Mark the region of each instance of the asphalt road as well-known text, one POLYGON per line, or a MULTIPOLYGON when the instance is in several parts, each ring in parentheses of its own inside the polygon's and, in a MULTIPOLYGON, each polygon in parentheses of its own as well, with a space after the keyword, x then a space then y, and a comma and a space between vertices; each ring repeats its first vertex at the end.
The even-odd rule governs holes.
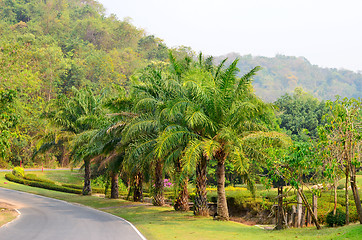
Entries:
POLYGON ((16 205, 21 214, 16 220, 0 228, 0 239, 3 240, 111 240, 115 239, 120 240, 136 240, 145 239, 136 229, 136 228, 124 219, 90 208, 73 204, 58 200, 31 194, 2 188, 0 188, 0 201, 7 202, 16 205))

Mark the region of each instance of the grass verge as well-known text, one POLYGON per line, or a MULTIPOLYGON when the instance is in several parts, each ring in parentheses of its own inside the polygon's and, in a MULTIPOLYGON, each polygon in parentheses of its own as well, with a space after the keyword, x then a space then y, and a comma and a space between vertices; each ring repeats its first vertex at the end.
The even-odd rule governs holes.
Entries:
MULTIPOLYGON (((216 239, 283 239, 359 239, 362 234, 362 226, 358 224, 337 228, 324 228, 318 232, 315 228, 289 229, 281 231, 275 231, 265 230, 256 226, 247 226, 239 223, 231 222, 221 222, 213 221, 212 218, 197 217, 193 216, 192 212, 182 213, 174 211, 171 207, 159 207, 147 206, 119 199, 115 200, 107 199, 91 196, 84 196, 53 191, 44 189, 36 188, 10 182, 4 178, 5 173, 0 173, 0 187, 23 191, 63 200, 88 206, 108 212, 126 219, 134 224, 145 236, 148 240, 163 239, 207 240, 216 239)), ((68 175, 65 171, 61 174, 68 175)))
POLYGON ((13 220, 18 216, 18 213, 14 210, 14 206, 11 205, 7 203, 0 202, 0 227, 7 223, 12 221, 13 220))

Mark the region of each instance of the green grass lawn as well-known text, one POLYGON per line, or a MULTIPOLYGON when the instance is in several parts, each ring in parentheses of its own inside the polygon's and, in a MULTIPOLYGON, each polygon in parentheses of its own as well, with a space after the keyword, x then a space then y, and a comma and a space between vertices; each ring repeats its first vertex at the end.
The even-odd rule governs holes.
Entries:
MULTIPOLYGON (((57 171, 50 171, 38 172, 34 172, 38 177, 45 178, 54 181, 54 182, 72 184, 82 184, 83 176, 78 170, 68 171, 70 170, 61 170, 57 171)), ((28 174, 28 173, 29 172, 25 173, 28 174)))
MULTIPOLYGON (((148 240, 157 239, 188 239, 192 240, 213 239, 294 239, 360 239, 362 235, 362 225, 356 224, 345 227, 335 228, 324 228, 319 231, 314 228, 290 229, 279 231, 264 230, 256 226, 249 226, 234 222, 220 222, 212 220, 212 218, 194 217, 192 212, 183 213, 175 212, 172 207, 134 206, 130 207, 126 205, 135 205, 136 203, 119 199, 115 200, 107 199, 91 196, 83 196, 30 187, 14 183, 8 182, 4 177, 5 173, 0 173, 0 187, 29 192, 58 199, 65 200, 69 202, 78 203, 95 208, 116 207, 105 210, 101 209, 102 210, 124 218, 133 223, 145 236, 148 240)), ((57 181, 56 179, 71 179, 74 177, 72 172, 62 171, 62 173, 58 172, 35 172, 40 177, 45 177, 57 181), (68 176, 61 176, 62 174, 68 176)))

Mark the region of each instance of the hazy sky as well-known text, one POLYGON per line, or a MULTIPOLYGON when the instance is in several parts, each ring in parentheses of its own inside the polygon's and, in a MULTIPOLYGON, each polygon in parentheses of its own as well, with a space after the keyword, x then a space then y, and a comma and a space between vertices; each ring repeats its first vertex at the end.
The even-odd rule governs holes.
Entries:
POLYGON ((152 34, 164 40, 167 46, 172 47, 182 45, 189 46, 196 51, 201 51, 205 54, 220 55, 232 52, 273 57, 276 54, 280 54, 306 57, 311 63, 324 67, 331 67, 355 70, 362 70, 362 0, 246 0, 117 0, 99 0, 106 8, 108 13, 115 13, 121 20, 129 16, 133 25, 145 29, 148 34, 152 34))

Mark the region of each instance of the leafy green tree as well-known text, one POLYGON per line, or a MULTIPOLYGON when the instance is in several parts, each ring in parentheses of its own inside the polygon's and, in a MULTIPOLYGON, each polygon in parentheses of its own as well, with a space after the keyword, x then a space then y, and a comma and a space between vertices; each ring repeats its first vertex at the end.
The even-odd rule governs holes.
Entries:
POLYGON ((275 103, 279 110, 279 115, 281 122, 279 126, 289 132, 294 139, 299 140, 305 140, 309 137, 315 138, 318 136, 317 132, 317 128, 323 124, 323 117, 327 112, 324 101, 320 102, 316 97, 315 99, 312 95, 305 92, 300 88, 295 88, 293 95, 287 94, 280 97, 275 103), (307 130, 307 134, 305 134, 305 129, 307 130))
POLYGON ((335 161, 345 173, 346 179, 346 210, 347 224, 348 222, 348 179, 349 179, 360 223, 362 223, 362 208, 357 185, 356 174, 357 169, 361 166, 360 145, 361 131, 359 126, 361 122, 361 100, 344 98, 344 99, 337 98, 336 100, 327 102, 327 105, 330 109, 331 114, 327 116, 328 120, 328 124, 324 127, 326 131, 325 136, 331 143, 331 148, 333 148, 335 161))
POLYGON ((73 88, 74 97, 68 97, 64 96, 56 100, 54 106, 55 108, 47 116, 51 121, 63 131, 73 135, 69 140, 73 142, 72 146, 71 159, 76 163, 80 161, 84 161, 84 166, 85 172, 83 194, 86 195, 91 194, 90 175, 91 174, 90 169, 91 159, 100 155, 100 147, 98 147, 101 141, 92 141, 96 137, 98 132, 97 130, 107 125, 108 121, 107 121, 103 107, 103 102, 105 99, 105 94, 95 96, 91 90, 87 89, 78 90, 73 88))
MULTIPOLYGON (((289 184, 296 189, 313 220, 318 230, 321 228, 303 191, 303 187, 308 183, 312 183, 317 180, 320 175, 320 173, 323 169, 322 159, 317 157, 316 150, 312 142, 293 142, 295 143, 288 148, 269 148, 269 157, 263 164, 270 173, 267 180, 277 182, 284 182, 284 184, 289 184), (308 175, 308 179, 304 178, 308 175)), ((278 193, 282 203, 282 183, 278 188, 278 193)), ((276 228, 277 229, 282 229, 281 223, 280 221, 276 228)), ((278 207, 282 207, 280 203, 278 207)))

